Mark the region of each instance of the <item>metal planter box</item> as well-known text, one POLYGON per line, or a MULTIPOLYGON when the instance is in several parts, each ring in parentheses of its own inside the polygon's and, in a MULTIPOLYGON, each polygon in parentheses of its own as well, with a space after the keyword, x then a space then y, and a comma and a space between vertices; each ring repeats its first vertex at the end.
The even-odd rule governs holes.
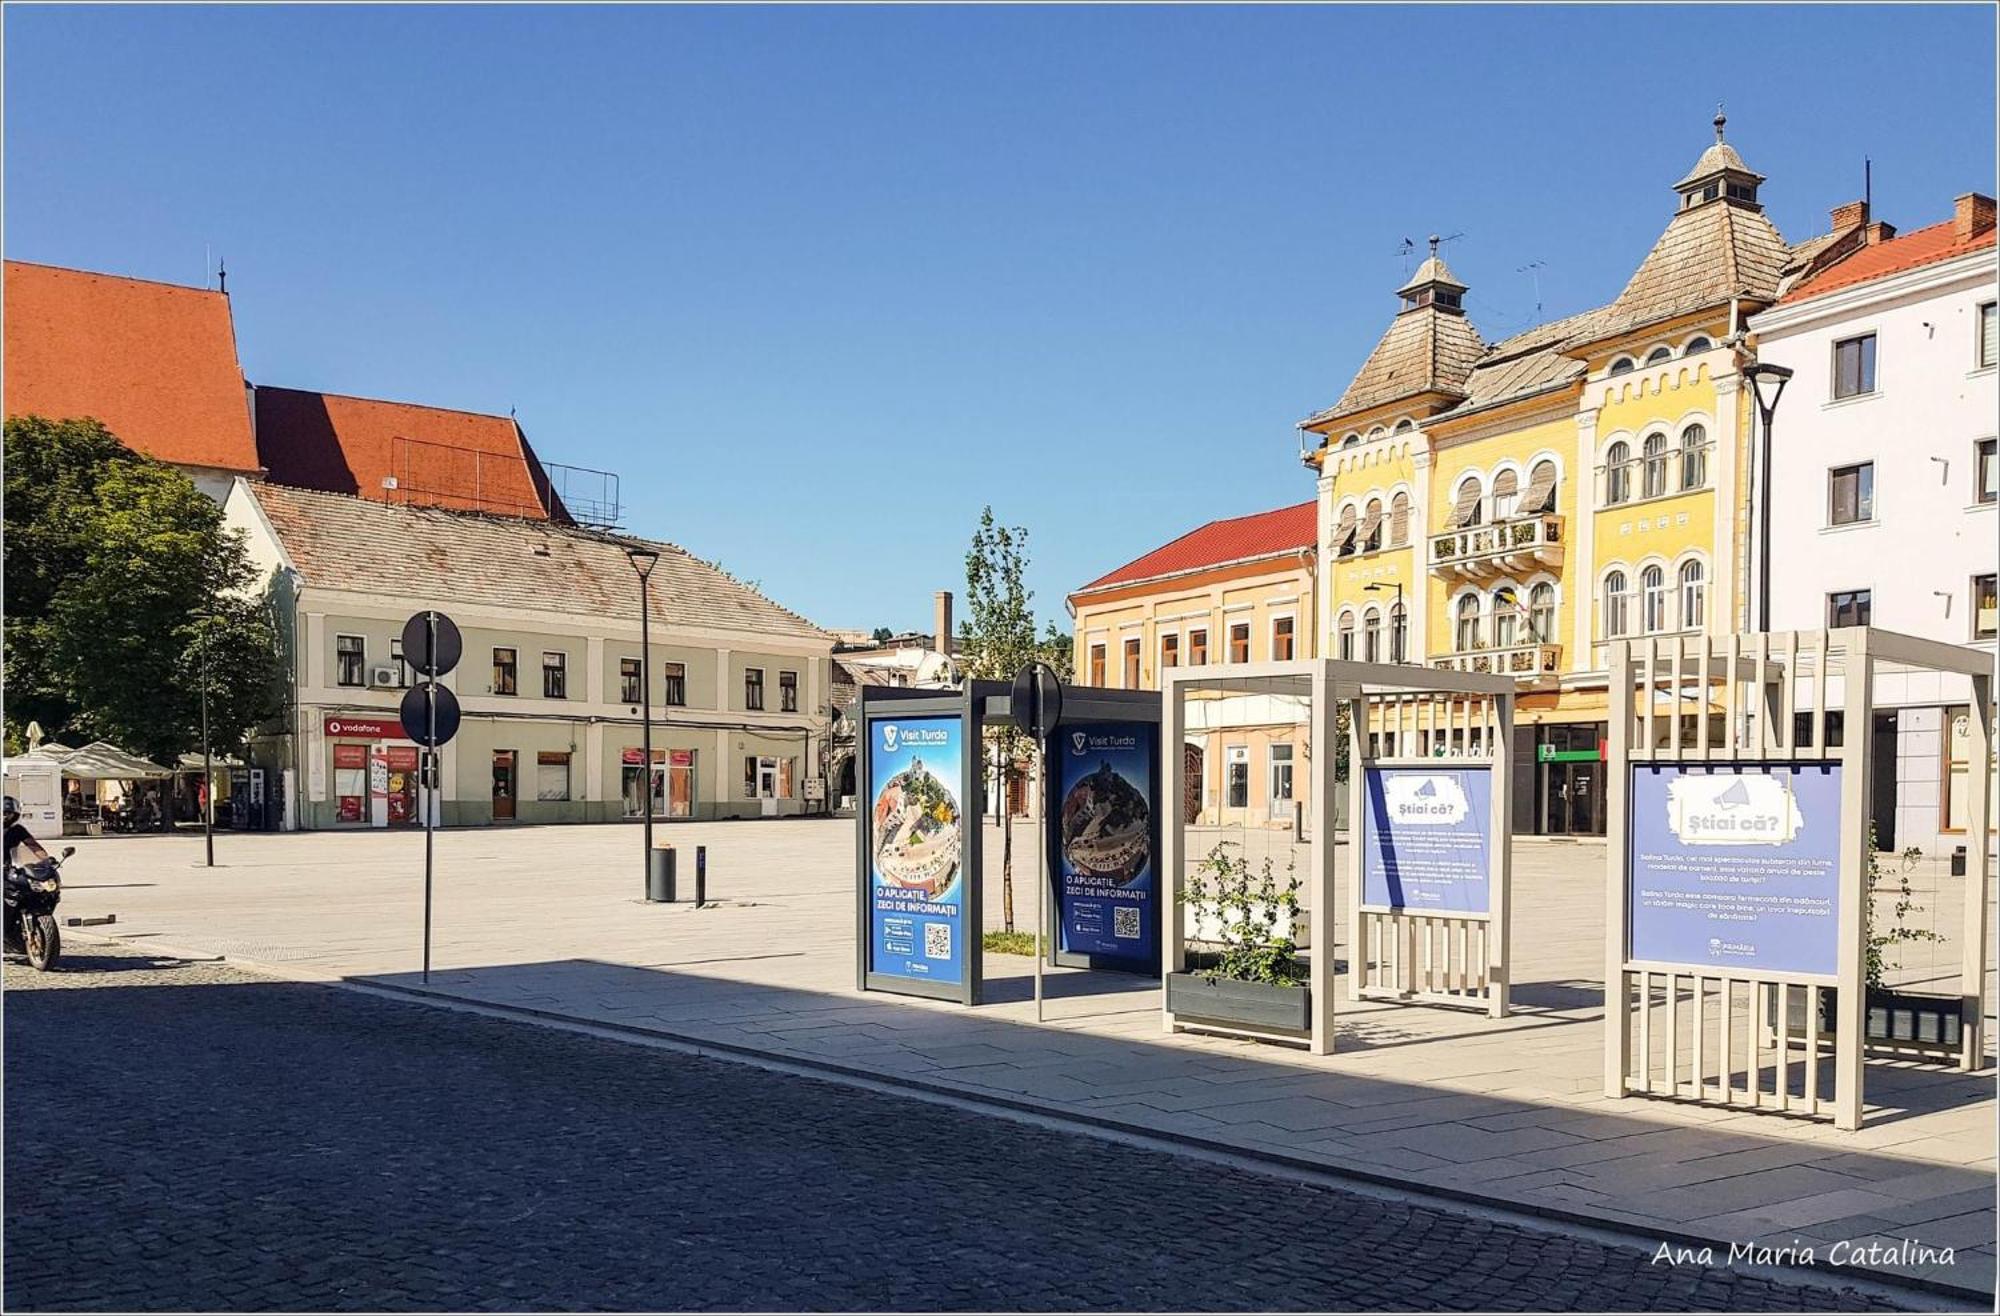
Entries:
POLYGON ((1280 986, 1221 978, 1211 981, 1200 973, 1177 972, 1166 975, 1166 1001, 1168 1010, 1178 1018, 1197 1023, 1210 1023, 1302 1037, 1311 1035, 1311 995, 1309 987, 1280 986))
MULTIPOLYGON (((1901 992, 1887 989, 1871 989, 1865 996, 1864 1035, 1867 1048, 1875 1051, 1910 1052, 1955 1057, 1960 1047, 1962 1006, 1959 998, 1901 992)), ((1804 987, 1788 988, 1788 1034, 1795 1039, 1805 1037, 1804 987)), ((1821 1038, 1830 1039, 1835 1025, 1837 990, 1828 988, 1819 993, 1821 1016, 1819 1027, 1821 1038)), ((1767 1012, 1775 1025, 1776 987, 1767 988, 1767 1012)))

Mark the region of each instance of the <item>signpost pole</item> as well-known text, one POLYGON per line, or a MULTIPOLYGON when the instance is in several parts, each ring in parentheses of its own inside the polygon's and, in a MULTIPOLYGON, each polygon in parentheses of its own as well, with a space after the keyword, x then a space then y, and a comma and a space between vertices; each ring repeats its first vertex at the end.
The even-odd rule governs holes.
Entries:
MULTIPOLYGON (((1036 830, 1037 841, 1034 978, 1035 1015, 1038 1023, 1044 1021, 1043 983, 1044 931, 1046 916, 1045 906, 1049 875, 1047 863, 1047 808, 1046 753, 1039 751, 1034 769, 1037 789, 1036 830)), ((1039 749, 1046 751, 1046 743, 1041 743, 1039 749)), ((1040 719, 1037 709, 1037 724, 1040 719)))
MULTIPOLYGON (((427 745, 424 750, 424 774, 427 793, 425 804, 425 853, 422 981, 427 985, 430 971, 433 879, 434 822, 438 796, 438 759, 436 715, 436 685, 434 680, 426 682, 427 745)), ((426 664, 435 666, 437 650, 437 612, 429 609, 426 613, 427 639, 426 664)))

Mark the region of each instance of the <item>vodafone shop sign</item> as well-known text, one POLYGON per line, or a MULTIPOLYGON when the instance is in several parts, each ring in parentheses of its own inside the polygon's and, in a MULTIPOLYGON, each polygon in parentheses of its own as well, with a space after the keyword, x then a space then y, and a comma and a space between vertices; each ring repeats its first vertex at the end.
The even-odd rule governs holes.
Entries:
POLYGON ((323 727, 326 736, 356 739, 404 739, 405 734, 399 719, 368 716, 343 715, 325 716, 323 727))

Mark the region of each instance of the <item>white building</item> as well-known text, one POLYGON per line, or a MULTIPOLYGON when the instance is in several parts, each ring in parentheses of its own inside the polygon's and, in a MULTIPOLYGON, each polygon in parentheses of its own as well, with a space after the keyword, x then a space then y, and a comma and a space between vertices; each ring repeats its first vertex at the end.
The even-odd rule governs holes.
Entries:
MULTIPOLYGON (((1775 631, 1864 624, 1950 642, 1995 646, 1995 561, 2000 558, 2000 472, 1995 453, 2000 404, 1996 378, 1996 258, 1993 198, 1972 193, 1958 198, 1952 219, 1898 237, 1889 224, 1865 223, 1854 249, 1750 321, 1760 359, 1795 372, 1773 416, 1771 622, 1775 631)), ((1944 851, 1965 843, 1967 683, 1938 675, 1885 676, 1877 685, 1877 726, 1896 753, 1878 758, 1873 786, 1878 845, 1944 851)))

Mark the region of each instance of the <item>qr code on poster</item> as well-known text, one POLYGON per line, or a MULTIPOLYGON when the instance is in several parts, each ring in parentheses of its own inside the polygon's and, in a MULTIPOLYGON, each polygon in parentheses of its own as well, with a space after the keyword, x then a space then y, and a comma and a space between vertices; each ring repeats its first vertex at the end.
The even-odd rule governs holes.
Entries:
POLYGON ((1141 936, 1140 917, 1140 909, 1136 906, 1125 905, 1114 907, 1114 937, 1124 939, 1137 939, 1141 936))
POLYGON ((952 957, 951 926, 946 923, 933 922, 925 924, 924 939, 924 958, 946 960, 952 957))

